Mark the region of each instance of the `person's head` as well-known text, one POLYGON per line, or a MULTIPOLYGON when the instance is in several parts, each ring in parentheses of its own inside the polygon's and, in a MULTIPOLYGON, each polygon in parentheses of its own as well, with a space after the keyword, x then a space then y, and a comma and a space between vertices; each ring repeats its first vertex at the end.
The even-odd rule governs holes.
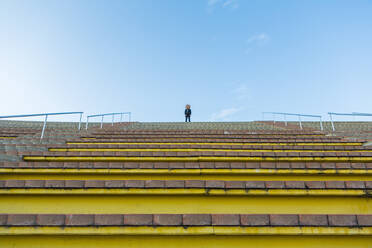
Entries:
POLYGON ((188 104, 186 105, 186 109, 190 109, 191 106, 188 104))

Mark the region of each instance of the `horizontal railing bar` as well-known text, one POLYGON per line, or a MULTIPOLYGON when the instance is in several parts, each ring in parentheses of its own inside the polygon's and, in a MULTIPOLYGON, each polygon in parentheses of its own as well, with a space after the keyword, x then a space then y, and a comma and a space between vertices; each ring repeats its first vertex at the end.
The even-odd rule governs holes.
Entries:
POLYGON ((329 115, 333 115, 346 116, 355 116, 355 114, 351 113, 342 113, 328 112, 329 115))
POLYGON ((82 116, 84 112, 61 112, 59 113, 48 113, 36 114, 20 115, 2 116, 0 116, 0 118, 13 118, 28 117, 45 116, 45 119, 43 124, 43 128, 42 128, 40 140, 43 139, 46 127, 48 116, 57 115, 63 115, 76 114, 80 114, 80 118, 78 128, 79 131, 81 127, 81 124, 82 116))
POLYGON ((275 115, 283 115, 285 124, 286 127, 288 122, 286 119, 286 116, 297 116, 299 120, 300 129, 303 129, 301 117, 308 117, 315 118, 319 118, 320 128, 321 131, 323 131, 322 116, 320 115, 316 115, 298 114, 291 113, 273 112, 262 112, 264 116, 264 114, 273 114, 274 116, 274 125, 275 123, 275 115))
POLYGON ((119 113, 113 113, 99 114, 86 116, 89 117, 96 117, 103 116, 112 115, 125 114, 129 114, 132 112, 123 112, 119 113))
POLYGON ((48 113, 36 114, 20 115, 1 116, 0 117, 1 118, 11 118, 28 117, 45 116, 48 115, 48 116, 53 115, 59 115, 76 114, 83 114, 83 112, 62 112, 60 113, 48 113))
POLYGON ((123 115, 127 114, 129 117, 129 123, 131 119, 131 112, 118 112, 116 113, 109 113, 101 114, 91 115, 87 116, 86 127, 86 131, 88 128, 89 122, 89 118, 96 117, 102 117, 101 120, 101 127, 102 129, 103 125, 104 116, 107 116, 112 115, 112 127, 114 124, 114 119, 115 115, 121 115, 120 120, 121 123, 123 115))
POLYGON ((284 115, 297 116, 308 117, 321 118, 321 116, 319 115, 315 115, 299 114, 289 113, 273 112, 264 112, 262 113, 269 114, 275 114, 284 115))
POLYGON ((365 113, 353 112, 354 115, 359 116, 372 116, 372 113, 365 113))
POLYGON ((332 115, 343 116, 372 116, 372 114, 368 113, 360 113, 356 112, 348 113, 340 113, 328 112, 328 115, 329 113, 332 129, 334 131, 335 131, 335 127, 334 122, 332 118, 332 115))

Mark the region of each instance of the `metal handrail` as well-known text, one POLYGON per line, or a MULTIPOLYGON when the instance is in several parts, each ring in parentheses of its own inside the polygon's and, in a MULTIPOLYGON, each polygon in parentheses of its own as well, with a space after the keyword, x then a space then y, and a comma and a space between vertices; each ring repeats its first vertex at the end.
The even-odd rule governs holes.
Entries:
POLYGON ((372 116, 372 113, 367 113, 353 112, 354 115, 359 116, 372 116))
POLYGON ((115 115, 119 115, 121 116, 120 118, 120 122, 122 122, 123 115, 126 114, 129 116, 129 123, 131 120, 131 112, 120 112, 118 113, 111 113, 99 114, 91 115, 87 116, 86 127, 86 131, 88 128, 89 122, 89 118, 95 117, 99 117, 99 116, 103 117, 101 119, 101 124, 100 128, 104 127, 103 126, 104 115, 105 116, 112 115, 112 127, 114 123, 114 119, 115 115))
POLYGON ((48 117, 48 116, 57 115, 63 115, 76 114, 80 114, 80 119, 78 129, 79 131, 81 127, 81 124, 82 116, 84 112, 62 112, 60 113, 47 113, 37 114, 19 115, 1 116, 0 115, 0 119, 9 118, 29 117, 44 116, 45 116, 45 118, 41 135, 41 138, 39 139, 43 139, 44 133, 45 130, 48 117))
POLYGON ((301 114, 290 113, 274 112, 262 112, 263 116, 263 120, 264 118, 264 114, 273 114, 273 120, 275 125, 275 115, 283 115, 284 120, 286 127, 287 125, 286 115, 287 116, 298 116, 299 120, 299 124, 301 129, 303 129, 302 124, 301 116, 302 117, 306 117, 319 118, 320 120, 320 129, 323 130, 322 116, 321 115, 317 115, 301 114))
POLYGON ((370 113, 361 113, 357 112, 347 113, 342 113, 328 112, 328 115, 329 113, 332 129, 334 132, 335 130, 334 122, 332 116, 332 115, 345 116, 372 116, 372 114, 370 113))

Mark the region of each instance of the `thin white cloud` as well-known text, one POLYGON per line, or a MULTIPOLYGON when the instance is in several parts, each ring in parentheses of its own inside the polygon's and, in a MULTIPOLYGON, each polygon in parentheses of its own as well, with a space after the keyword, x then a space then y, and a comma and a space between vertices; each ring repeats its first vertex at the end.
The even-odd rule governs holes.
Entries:
POLYGON ((241 100, 249 98, 249 89, 246 84, 241 84, 230 92, 239 100, 241 100))
POLYGON ((207 2, 208 8, 206 9, 210 12, 212 12, 215 8, 219 7, 233 10, 237 9, 239 6, 238 0, 208 0, 207 2))
POLYGON ((269 35, 268 35, 265 33, 259 33, 261 34, 254 35, 248 38, 247 41, 248 44, 254 43, 259 44, 263 44, 267 43, 270 39, 269 35))
POLYGON ((245 53, 249 53, 255 47, 259 46, 263 46, 267 44, 270 40, 270 36, 268 34, 264 33, 259 33, 261 34, 257 34, 250 37, 246 40, 247 46, 245 52, 245 53))
POLYGON ((237 1, 238 0, 225 0, 227 1, 223 2, 222 6, 225 8, 228 8, 235 9, 239 7, 239 5, 237 1))
POLYGON ((211 6, 215 5, 216 4, 222 0, 208 0, 208 5, 211 6))
POLYGON ((238 112, 241 111, 241 108, 237 108, 233 107, 231 108, 223 109, 216 113, 212 114, 211 118, 209 118, 213 121, 223 120, 227 120, 232 116, 238 112))

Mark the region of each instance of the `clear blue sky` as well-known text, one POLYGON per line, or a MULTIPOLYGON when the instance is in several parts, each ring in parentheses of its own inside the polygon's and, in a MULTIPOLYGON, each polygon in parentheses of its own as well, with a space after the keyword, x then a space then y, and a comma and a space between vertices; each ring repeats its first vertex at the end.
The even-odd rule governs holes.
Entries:
POLYGON ((372 0, 366 0, 280 0, 112 0, 108 1, 78 0, 0 0, 0 82, 1 88, 0 115, 64 111, 84 111, 89 114, 119 111, 132 111, 134 120, 143 121, 183 121, 184 104, 191 104, 193 112, 192 121, 244 121, 261 119, 261 111, 279 111, 324 114, 329 111, 342 112, 372 112, 372 0))

